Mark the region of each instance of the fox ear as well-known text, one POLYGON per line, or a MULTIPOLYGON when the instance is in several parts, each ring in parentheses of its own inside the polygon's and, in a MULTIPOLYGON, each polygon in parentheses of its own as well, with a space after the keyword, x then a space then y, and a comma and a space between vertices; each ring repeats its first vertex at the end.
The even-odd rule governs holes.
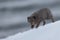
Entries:
POLYGON ((33 16, 34 19, 36 19, 36 16, 33 16))

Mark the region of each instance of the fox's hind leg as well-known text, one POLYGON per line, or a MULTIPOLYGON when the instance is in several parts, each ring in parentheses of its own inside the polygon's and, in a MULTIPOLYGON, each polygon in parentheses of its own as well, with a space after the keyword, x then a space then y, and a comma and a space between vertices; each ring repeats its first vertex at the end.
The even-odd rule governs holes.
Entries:
POLYGON ((51 14, 50 19, 53 21, 51 22, 55 22, 53 16, 51 14))
POLYGON ((52 16, 51 18, 52 22, 54 22, 54 18, 52 16))
POLYGON ((43 21, 43 25, 47 24, 46 23, 44 19, 43 21))
POLYGON ((53 16, 51 14, 49 17, 49 20, 50 18, 52 22, 55 22, 53 16))
POLYGON ((52 14, 50 10, 48 14, 49 15, 47 15, 49 19, 53 20, 51 21, 54 22, 54 19, 52 14))

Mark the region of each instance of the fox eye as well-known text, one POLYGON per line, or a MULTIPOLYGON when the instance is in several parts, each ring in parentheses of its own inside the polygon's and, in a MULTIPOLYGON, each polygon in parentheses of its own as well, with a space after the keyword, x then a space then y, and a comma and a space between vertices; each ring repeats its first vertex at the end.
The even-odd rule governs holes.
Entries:
POLYGON ((33 16, 34 19, 36 19, 36 16, 33 16))
POLYGON ((29 22, 31 18, 30 17, 26 18, 28 19, 29 22))
POLYGON ((30 19, 30 17, 26 18, 29 19, 30 19))

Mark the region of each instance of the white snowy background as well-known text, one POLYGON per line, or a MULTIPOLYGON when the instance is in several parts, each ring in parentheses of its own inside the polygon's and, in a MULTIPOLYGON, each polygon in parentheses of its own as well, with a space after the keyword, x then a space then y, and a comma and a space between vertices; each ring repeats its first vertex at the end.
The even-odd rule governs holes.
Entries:
MULTIPOLYGON (((60 20, 60 0, 0 0, 0 39, 4 39, 10 36, 11 36, 16 34, 19 35, 18 40, 20 38, 20 36, 22 33, 23 37, 21 38, 21 40, 24 40, 23 37, 26 37, 24 36, 24 32, 28 31, 28 33, 26 33, 26 35, 28 37, 30 35, 29 33, 31 32, 29 30, 31 30, 30 25, 28 24, 28 22, 27 22, 27 17, 32 14, 35 11, 39 9, 47 7, 46 8, 49 8, 51 11, 56 22, 57 21, 60 20), (29 34, 28 36, 27 34, 29 34)), ((33 30, 36 30, 36 32, 38 32, 38 33, 36 33, 36 37, 38 36, 37 34, 39 34, 39 37, 43 37, 43 38, 41 38, 43 40, 45 36, 47 37, 50 36, 49 39, 50 40, 50 37, 53 37, 53 33, 52 32, 56 30, 59 30, 59 26, 58 26, 60 23, 58 25, 55 26, 54 24, 56 23, 52 24, 52 25, 49 25, 49 28, 48 29, 45 29, 45 26, 42 25, 42 23, 39 25, 42 26, 43 28, 33 29, 33 30), (49 33, 47 32, 46 34, 44 30, 49 31, 49 33), (58 28, 54 29, 54 26, 58 28), (42 31, 42 32, 39 32, 39 31, 42 31), (54 25, 53 27, 52 25, 54 25), (51 33, 51 35, 49 35, 51 33), (43 36, 43 34, 45 35, 43 36), (50 27, 51 26, 51 28, 50 27), (42 35, 40 36, 40 35, 42 35), (57 26, 58 26, 58 27, 57 26), (45 34, 44 33, 45 33, 45 34), (47 36, 46 36, 47 35, 47 36), (51 36, 52 35, 52 36, 51 36)), ((51 20, 45 21, 47 22, 46 25, 52 23, 51 20)), ((31 33, 32 35, 31 37, 33 37, 35 34, 33 35, 33 33, 31 33)), ((54 35, 55 36, 57 37, 58 35, 54 35)), ((13 36, 14 37, 13 40, 14 40, 15 37, 13 36)), ((40 39, 38 38, 35 40, 40 39)), ((53 38, 51 38, 51 40, 53 39, 53 38)), ((35 33, 35 31, 33 31, 35 33)), ((27 38, 26 40, 28 40, 27 38)), ((59 34, 57 33, 57 34, 59 34)), ((29 37, 29 38, 31 38, 29 37)), ((58 23, 58 22, 57 22, 58 23)), ((12 37, 11 37, 12 38, 12 37)), ((35 37, 34 37, 35 38, 35 37)), ((55 37, 54 38, 55 38, 55 37)), ((9 38, 8 38, 9 39, 9 38)), ((12 40, 12 39, 11 39, 12 40)), ((16 39, 17 40, 17 39, 16 39)), ((33 40, 34 40, 34 39, 33 40)))

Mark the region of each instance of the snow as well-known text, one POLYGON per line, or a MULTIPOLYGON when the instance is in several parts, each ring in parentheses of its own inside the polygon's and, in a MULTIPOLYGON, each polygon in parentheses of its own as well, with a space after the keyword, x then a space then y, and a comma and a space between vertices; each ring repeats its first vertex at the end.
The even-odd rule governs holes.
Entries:
POLYGON ((4 39, 0 39, 3 40, 60 40, 60 21, 57 21, 53 23, 50 23, 44 26, 40 26, 40 27, 36 29, 36 28, 30 30, 25 32, 16 34, 12 36, 8 37, 4 39))

